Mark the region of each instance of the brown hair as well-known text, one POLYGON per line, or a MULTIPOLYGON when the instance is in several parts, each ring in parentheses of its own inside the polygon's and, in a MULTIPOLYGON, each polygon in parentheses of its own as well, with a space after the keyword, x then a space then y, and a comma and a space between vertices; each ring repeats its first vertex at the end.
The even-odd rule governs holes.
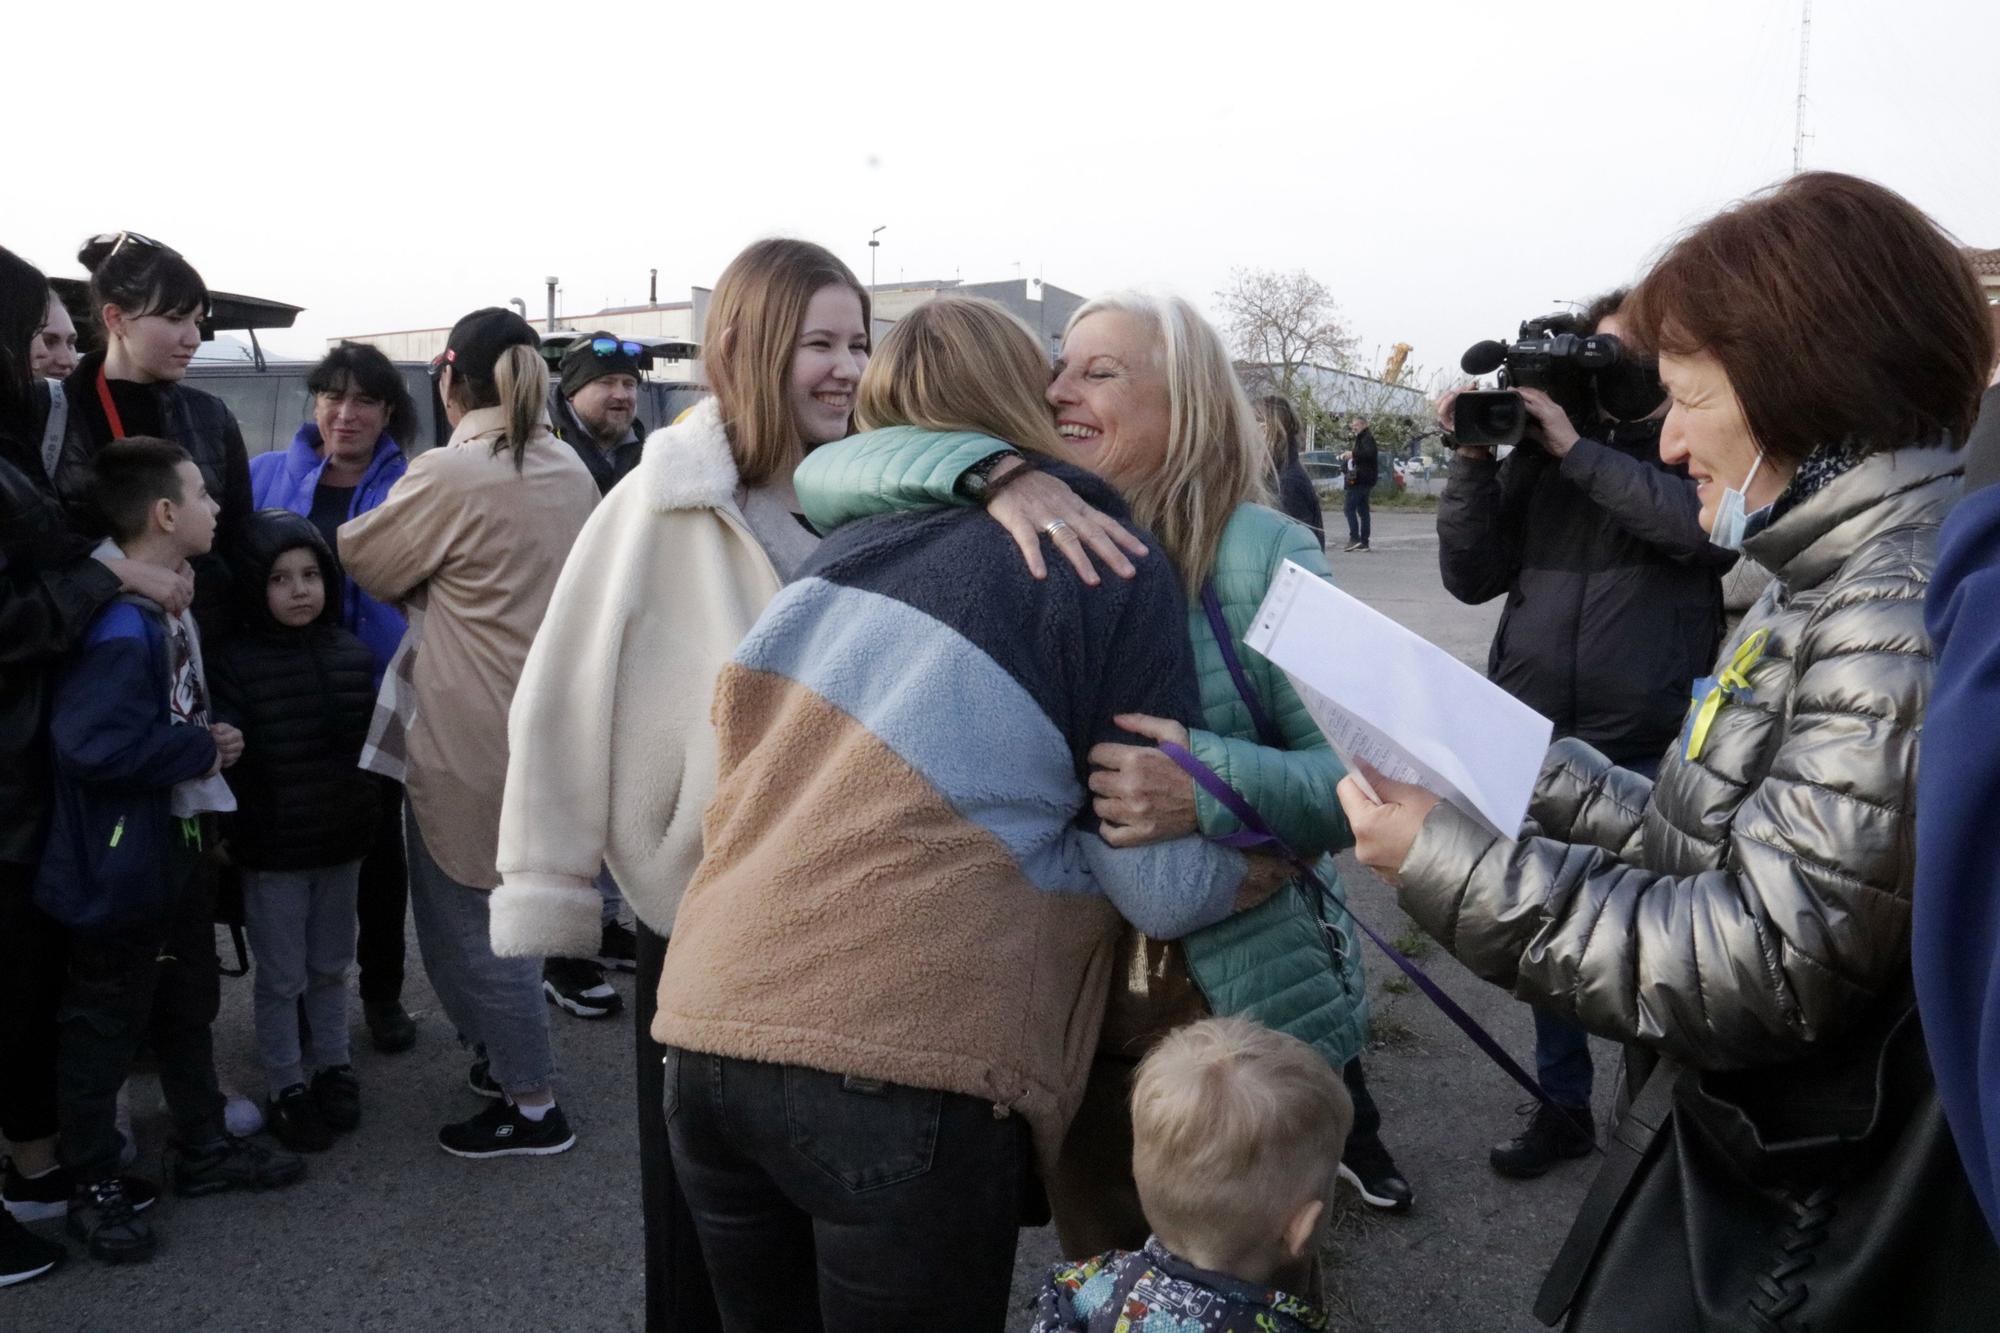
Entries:
POLYGON ((180 463, 191 461, 191 455, 179 444, 158 437, 134 436, 108 442, 91 460, 89 498, 113 539, 122 544, 147 533, 155 505, 162 499, 185 505, 188 498, 177 468, 180 463))
POLYGON ((792 470, 803 456, 804 445, 788 400, 787 375, 811 298, 827 285, 841 285, 853 291, 861 303, 863 329, 872 331, 870 297, 849 269, 826 248, 799 239, 771 238, 753 243, 732 261, 716 284, 707 313, 703 337, 703 361, 743 484, 753 487, 792 470))
POLYGON ((905 424, 936 430, 978 432, 1044 456, 1061 457, 1064 451, 1044 400, 1050 364, 1038 338, 1022 321, 989 299, 947 297, 929 301, 898 321, 869 363, 859 383, 855 419, 862 430, 905 424))
POLYGON ((1283 469, 1296 460, 1299 454, 1299 438, 1301 427, 1295 407, 1288 398, 1279 394, 1267 394, 1256 401, 1254 411, 1262 426, 1274 469, 1283 469))
POLYGON ((1633 339, 1644 348, 1676 355, 1707 353, 1721 362, 1759 448, 1794 466, 1820 446, 1849 440, 1871 451, 1966 437, 1993 360, 1995 334, 1977 280, 1961 250, 1930 217, 1884 186, 1839 173, 1804 173, 1720 213, 1675 243, 1631 295, 1622 313, 1633 339))

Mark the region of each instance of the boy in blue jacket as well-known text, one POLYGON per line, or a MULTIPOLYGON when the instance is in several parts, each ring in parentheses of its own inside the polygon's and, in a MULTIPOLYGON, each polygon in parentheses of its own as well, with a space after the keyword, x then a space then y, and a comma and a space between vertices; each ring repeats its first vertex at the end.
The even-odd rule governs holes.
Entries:
MULTIPOLYGON (((183 1196, 292 1183, 304 1173, 300 1160, 232 1137, 225 1130, 210 1033, 220 998, 208 879, 201 874, 204 814, 235 807, 219 770, 241 755, 242 735, 210 720, 198 635, 188 614, 171 616, 150 600, 127 595, 100 610, 57 679, 50 718, 55 775, 52 828, 35 886, 36 905, 70 932, 70 958, 59 1018, 59 1157, 77 1188, 68 1225, 99 1260, 148 1260, 156 1247, 153 1232, 118 1173, 120 1144, 114 1102, 143 1041, 158 1054, 162 1087, 176 1124, 178 1160, 172 1183, 183 1196)), ((93 460, 92 499, 112 535, 106 555, 177 570, 212 546, 218 509, 185 449, 164 440, 137 437, 108 444, 93 460)))

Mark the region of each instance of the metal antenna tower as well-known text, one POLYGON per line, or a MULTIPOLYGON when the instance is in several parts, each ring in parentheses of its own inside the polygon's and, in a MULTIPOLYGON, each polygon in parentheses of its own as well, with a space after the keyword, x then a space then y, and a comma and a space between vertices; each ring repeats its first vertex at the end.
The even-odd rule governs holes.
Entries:
POLYGON ((1795 115, 1795 132, 1793 156, 1793 169, 1795 174, 1803 170, 1805 144, 1810 136, 1806 129, 1806 113, 1812 15, 1812 0, 1802 0, 1802 11, 1798 84, 1795 115))

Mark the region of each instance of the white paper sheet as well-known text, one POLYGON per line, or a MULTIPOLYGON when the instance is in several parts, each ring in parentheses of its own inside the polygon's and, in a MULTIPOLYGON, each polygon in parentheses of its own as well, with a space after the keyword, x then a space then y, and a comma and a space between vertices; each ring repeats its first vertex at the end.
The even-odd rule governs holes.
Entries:
POLYGON ((1552 723, 1434 645, 1294 563, 1286 562, 1257 614, 1245 643, 1284 670, 1313 718, 1346 763, 1358 757, 1389 778, 1420 785, 1447 800, 1501 838, 1516 839, 1552 736, 1552 723))

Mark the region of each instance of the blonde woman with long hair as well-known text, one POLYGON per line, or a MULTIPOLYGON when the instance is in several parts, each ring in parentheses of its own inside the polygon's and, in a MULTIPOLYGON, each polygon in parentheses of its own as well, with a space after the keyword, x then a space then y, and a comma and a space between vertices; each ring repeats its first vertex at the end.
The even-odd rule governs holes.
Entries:
POLYGON ((454 431, 448 444, 419 455, 378 506, 338 529, 338 555, 348 575, 371 597, 409 609, 410 627, 384 679, 384 697, 363 765, 406 784, 404 826, 416 933, 427 973, 452 1023, 474 1052, 473 1085, 495 1099, 487 1111, 439 1130, 439 1147, 463 1158, 559 1153, 575 1142, 553 1090, 554 1069, 539 967, 495 955, 488 942, 489 894, 500 881, 495 860, 507 750, 507 708, 563 561, 596 502, 596 489, 583 465, 547 429, 547 375, 534 329, 512 311, 487 307, 457 321, 437 366, 439 396, 454 431))
MULTIPOLYGON (((1088 1074, 1122 913, 1159 937, 1201 927, 1268 893, 1284 876, 1193 835, 1117 849, 1086 829, 1090 748, 1114 737, 1119 714, 1193 716, 1196 692, 1173 572, 1159 554, 1138 558, 1134 577, 1093 591, 1065 566, 1039 582, 1023 569, 1004 531, 972 512, 893 516, 837 531, 766 610, 719 678, 713 710, 721 759, 702 862, 682 901, 653 1034, 666 1045, 669 1142, 729 1329, 1004 1328, 1016 1239, 1034 1163, 1051 1169, 1088 1074)), ((1035 335, 993 304, 947 299, 914 310, 886 338, 862 379, 857 420, 894 448, 1068 453, 1040 404, 1047 369, 1035 335)), ((1052 459, 1047 463, 1114 522, 1124 507, 1101 481, 1052 459)))
POLYGON ((636 1061, 648 1329, 692 1333, 720 1326, 687 1209, 672 1172, 662 1097, 662 1048, 652 1037, 656 995, 681 896, 702 856, 702 813, 714 788, 718 751, 709 716, 716 676, 765 606, 819 543, 797 514, 791 475, 806 450, 849 433, 856 389, 870 353, 869 297, 848 268, 824 248, 800 239, 756 241, 729 263, 713 292, 702 342, 711 395, 649 439, 636 469, 606 496, 564 568, 514 702, 492 933, 495 951, 510 956, 589 955, 597 950, 601 918, 595 878, 607 865, 637 916, 636 1061))
MULTIPOLYGON (((1066 1254, 1076 1257, 1143 1244, 1146 1232, 1130 1173, 1130 1120, 1123 1096, 1136 1063, 1164 1031, 1208 1012, 1243 1014, 1304 1039, 1343 1073, 1358 1110, 1342 1172, 1372 1206, 1401 1211, 1412 1194, 1379 1138, 1379 1117, 1358 1063, 1369 1022, 1359 943, 1329 856, 1354 841, 1333 794, 1344 771, 1282 673, 1240 641, 1271 582, 1287 560, 1330 578, 1323 550, 1309 530, 1266 507, 1270 454, 1220 337, 1188 302, 1171 296, 1129 291, 1096 298, 1071 317, 1045 399, 1067 452, 1114 486, 1175 567, 1187 605, 1176 626, 1200 669, 1199 728, 1156 715, 1120 718, 1126 736, 1092 749, 1094 808, 1109 844, 1126 847, 1196 834, 1219 839, 1243 830, 1156 745, 1180 743, 1243 794, 1296 852, 1317 857, 1328 894, 1319 899, 1301 879, 1257 909, 1172 944, 1134 934, 1126 940, 1091 1088, 1048 1187, 1066 1254)), ((1056 477, 1021 472, 1026 460, 856 437, 809 459, 797 479, 806 514, 824 531, 880 510, 986 502, 990 515, 1027 546, 1046 538, 1072 561, 1103 532, 1103 517, 1056 477)))

